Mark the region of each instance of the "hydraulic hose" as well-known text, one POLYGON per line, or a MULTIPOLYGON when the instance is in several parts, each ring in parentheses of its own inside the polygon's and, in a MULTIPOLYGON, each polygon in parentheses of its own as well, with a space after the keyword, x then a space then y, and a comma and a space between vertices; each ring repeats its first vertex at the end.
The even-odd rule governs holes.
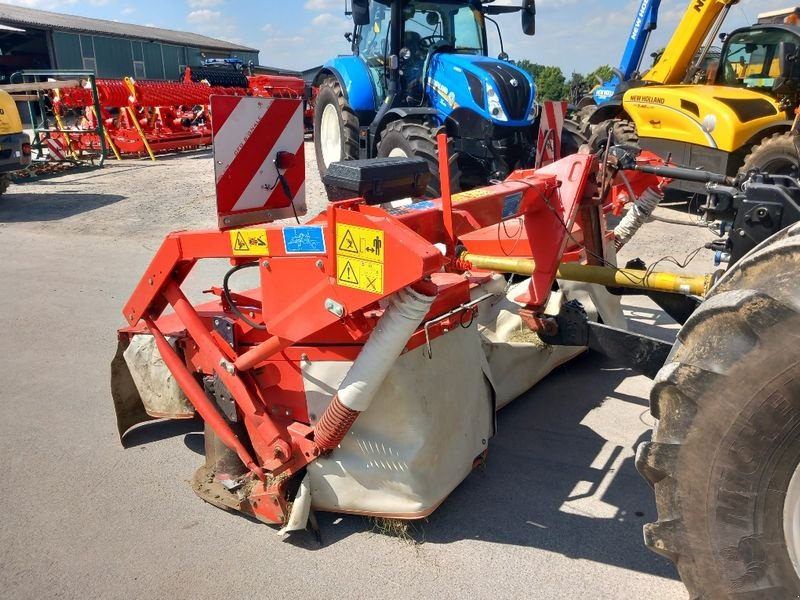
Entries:
POLYGON ((322 451, 335 449, 344 438, 359 415, 370 407, 377 392, 406 345, 428 312, 434 299, 407 287, 390 297, 389 305, 353 364, 332 401, 314 428, 315 443, 322 451))
POLYGON ((628 211, 614 230, 616 250, 620 250, 626 244, 651 217, 656 208, 664 197, 662 193, 653 187, 649 187, 643 192, 640 197, 635 199, 628 211))

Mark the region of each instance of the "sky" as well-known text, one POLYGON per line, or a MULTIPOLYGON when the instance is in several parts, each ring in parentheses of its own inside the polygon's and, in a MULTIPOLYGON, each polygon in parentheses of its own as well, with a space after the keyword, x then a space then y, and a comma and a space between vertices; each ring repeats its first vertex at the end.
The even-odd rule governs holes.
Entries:
MULTIPOLYGON (((327 58, 350 51, 343 34, 352 29, 352 23, 344 15, 344 0, 4 0, 8 3, 71 14, 194 32, 260 49, 260 64, 296 70, 302 70, 322 64, 327 58)), ((560 66, 565 75, 575 72, 585 74, 604 64, 617 66, 633 22, 638 0, 537 0, 537 34, 532 38, 522 34, 518 15, 500 17, 505 49, 512 59, 526 59, 539 64, 560 66)), ((758 13, 793 6, 789 0, 741 0, 731 11, 723 31, 754 23, 758 13)), ((658 28, 647 47, 653 50, 663 47, 689 4, 687 0, 662 0, 658 28)), ((489 47, 490 54, 497 56, 500 50, 496 34, 491 34, 489 47)), ((498 0, 499 4, 519 4, 521 0, 498 0)))

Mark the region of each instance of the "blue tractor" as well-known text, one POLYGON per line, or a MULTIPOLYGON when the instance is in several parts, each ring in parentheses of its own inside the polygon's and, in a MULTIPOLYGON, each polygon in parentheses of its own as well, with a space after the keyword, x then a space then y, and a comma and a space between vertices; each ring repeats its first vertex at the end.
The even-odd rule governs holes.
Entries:
POLYGON ((506 177, 515 168, 534 166, 537 117, 536 87, 530 74, 511 63, 504 51, 498 59, 488 57, 486 24, 494 15, 522 12, 522 29, 527 36, 535 33, 535 0, 524 0, 521 6, 494 6, 491 0, 445 0, 436 2, 417 0, 352 0, 354 31, 345 35, 351 44, 352 54, 327 61, 314 83, 319 87, 315 110, 315 150, 320 173, 324 177, 331 162, 374 157, 421 157, 427 160, 432 175, 427 194, 439 196, 440 182, 437 156, 437 133, 446 131, 450 141, 451 182, 454 190, 465 189, 506 177))

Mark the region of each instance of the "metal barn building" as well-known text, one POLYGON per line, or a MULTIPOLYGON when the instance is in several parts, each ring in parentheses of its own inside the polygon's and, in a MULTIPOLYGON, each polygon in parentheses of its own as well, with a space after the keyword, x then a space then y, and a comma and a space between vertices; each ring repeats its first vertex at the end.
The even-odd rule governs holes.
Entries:
POLYGON ((179 77, 184 67, 199 64, 203 58, 219 58, 238 57, 246 64, 251 61, 258 65, 258 50, 197 34, 56 13, 0 3, 0 83, 7 83, 11 74, 22 69, 94 70, 98 77, 115 78, 130 76, 137 78, 174 80, 179 77))

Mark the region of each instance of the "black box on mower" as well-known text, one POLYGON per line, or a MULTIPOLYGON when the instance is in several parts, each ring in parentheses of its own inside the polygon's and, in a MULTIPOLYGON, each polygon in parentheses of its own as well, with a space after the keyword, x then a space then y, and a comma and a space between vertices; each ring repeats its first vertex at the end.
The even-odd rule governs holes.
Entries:
POLYGON ((336 162, 332 163, 323 179, 330 202, 361 197, 370 205, 391 202, 397 200, 423 196, 430 179, 430 174, 427 161, 421 158, 393 157, 336 162))

